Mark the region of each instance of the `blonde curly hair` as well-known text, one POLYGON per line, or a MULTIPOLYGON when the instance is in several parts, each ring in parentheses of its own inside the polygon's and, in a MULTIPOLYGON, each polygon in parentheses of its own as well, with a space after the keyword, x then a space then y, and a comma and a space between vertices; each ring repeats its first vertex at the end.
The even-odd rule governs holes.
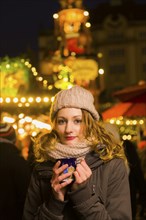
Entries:
MULTIPOLYGON (((90 113, 85 110, 82 110, 83 117, 84 131, 85 138, 91 142, 93 150, 98 153, 100 158, 105 162, 110 160, 114 158, 120 158, 127 162, 123 147, 122 142, 119 141, 119 143, 115 142, 113 135, 107 131, 104 127, 104 123, 101 121, 95 121, 90 113)), ((56 131, 55 132, 56 118, 55 116, 53 123, 53 129, 51 132, 47 133, 43 133, 36 138, 34 140, 34 152, 36 160, 36 161, 41 162, 47 161, 49 159, 48 154, 50 151, 55 149, 55 146, 58 141, 59 143, 59 138, 56 131)))

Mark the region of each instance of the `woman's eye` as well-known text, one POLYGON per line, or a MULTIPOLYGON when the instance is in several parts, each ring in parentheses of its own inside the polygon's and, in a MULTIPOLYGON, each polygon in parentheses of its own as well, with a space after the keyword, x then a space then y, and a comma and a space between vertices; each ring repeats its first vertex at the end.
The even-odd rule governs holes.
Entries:
POLYGON ((79 124, 83 122, 82 121, 81 119, 77 119, 73 122, 75 122, 75 124, 79 124))
POLYGON ((57 119, 57 124, 59 124, 60 125, 65 123, 65 120, 61 119, 59 119, 58 121, 57 119))

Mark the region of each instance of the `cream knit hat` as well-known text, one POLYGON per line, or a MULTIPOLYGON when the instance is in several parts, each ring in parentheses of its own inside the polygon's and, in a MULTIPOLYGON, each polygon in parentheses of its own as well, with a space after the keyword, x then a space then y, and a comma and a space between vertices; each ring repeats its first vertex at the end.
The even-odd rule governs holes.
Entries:
POLYGON ((94 99, 92 94, 87 90, 79 86, 75 86, 71 88, 66 90, 62 90, 56 94, 50 110, 50 117, 52 121, 55 115, 58 111, 59 110, 66 107, 77 108, 86 110, 91 113, 91 114, 95 120, 99 120, 99 115, 95 108, 94 103, 94 99))

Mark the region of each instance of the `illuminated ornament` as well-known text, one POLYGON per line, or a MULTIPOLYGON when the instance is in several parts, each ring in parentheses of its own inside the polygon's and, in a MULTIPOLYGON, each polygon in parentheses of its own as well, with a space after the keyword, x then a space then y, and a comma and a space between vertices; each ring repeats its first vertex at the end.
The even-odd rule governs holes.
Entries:
POLYGON ((98 75, 98 69, 97 62, 93 60, 89 59, 77 59, 73 62, 72 69, 72 74, 75 80, 80 81, 84 80, 86 81, 95 80, 95 79, 98 75))
POLYGON ((55 87, 59 89, 67 89, 72 87, 73 85, 74 80, 72 75, 71 73, 71 69, 67 66, 62 66, 60 71, 58 75, 58 79, 54 84, 55 87))
POLYGON ((61 89, 68 89, 72 87, 74 85, 72 83, 62 79, 63 80, 60 80, 56 81, 54 85, 55 85, 56 88, 61 89))
POLYGON ((82 24, 86 23, 86 22, 88 18, 89 13, 88 12, 81 9, 75 8, 70 8, 72 9, 67 9, 61 10, 58 14, 58 20, 61 33, 63 30, 65 34, 67 34, 78 33, 80 29, 82 24))
POLYGON ((1 95, 4 97, 8 96, 13 97, 17 96, 15 95, 21 95, 23 92, 23 94, 28 91, 29 87, 29 74, 31 66, 31 64, 27 61, 25 61, 19 58, 9 58, 7 57, 3 59, 0 64, 1 66, 1 95))
POLYGON ((79 38, 75 37, 77 38, 70 38, 66 40, 66 45, 67 49, 71 52, 75 52, 77 54, 84 54, 85 53, 85 49, 83 45, 81 44, 79 44, 79 38))

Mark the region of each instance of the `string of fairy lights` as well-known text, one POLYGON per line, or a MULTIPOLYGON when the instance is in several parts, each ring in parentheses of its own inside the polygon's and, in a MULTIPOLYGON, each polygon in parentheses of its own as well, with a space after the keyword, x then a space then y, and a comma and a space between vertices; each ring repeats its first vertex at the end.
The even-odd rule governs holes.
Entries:
MULTIPOLYGON (((13 78, 11 78, 11 74, 16 72, 20 70, 20 69, 24 71, 24 75, 29 77, 29 74, 31 74, 37 82, 42 82, 41 86, 50 91, 55 87, 59 89, 72 87, 74 79, 71 74, 71 70, 69 67, 61 65, 58 66, 58 74, 56 79, 52 85, 43 75, 39 74, 35 67, 34 68, 28 59, 24 59, 17 57, 13 58, 6 57, 0 60, 0 70, 2 78, 2 83, 0 102, 1 107, 5 109, 9 109, 8 112, 1 112, 1 121, 9 123, 13 125, 17 132, 20 138, 21 138, 27 135, 35 136, 41 130, 51 130, 51 124, 49 120, 49 116, 42 115, 37 117, 34 115, 29 115, 25 114, 25 109, 28 108, 41 106, 43 107, 47 106, 48 108, 55 97, 50 95, 52 94, 47 92, 48 95, 42 95, 38 96, 30 95, 32 96, 26 94, 25 96, 20 94, 11 94, 16 92, 8 88, 8 92, 6 86, 3 78, 7 75, 10 77, 6 80, 11 82, 8 84, 11 86, 10 83, 12 84, 13 78), (11 111, 13 107, 19 109, 19 115, 13 114, 12 116, 11 111)), ((25 78, 25 83, 29 82, 25 78)))
MULTIPOLYGON (((16 107, 23 111, 17 115, 13 115, 7 112, 2 112, 1 117, 1 121, 11 123, 16 130, 18 134, 21 138, 29 134, 34 137, 40 130, 51 130, 51 124, 48 116, 43 116, 36 118, 36 115, 29 115, 25 114, 25 111, 23 107, 28 108, 32 106, 39 106, 37 105, 43 106, 46 104, 48 107, 54 99, 54 96, 20 96, 20 94, 14 97, 8 96, 0 97, 0 101, 1 107, 5 106, 6 107, 16 107)), ((55 86, 59 85, 59 89, 68 88, 73 86, 74 79, 71 75, 71 69, 67 67, 61 66, 59 68, 59 73, 56 82, 54 80, 54 84, 50 84, 44 77, 37 72, 36 68, 32 66, 28 60, 18 58, 10 60, 8 57, 7 59, 0 63, 0 70, 2 74, 15 72, 18 69, 22 69, 32 74, 36 81, 43 82, 41 85, 47 87, 48 90, 52 90, 55 86)), ((122 116, 118 118, 113 118, 106 121, 112 124, 116 124, 119 128, 123 139, 133 139, 133 137, 137 137, 138 131, 145 123, 145 118, 135 119, 129 119, 122 116)))
POLYGON ((128 139, 129 140, 138 141, 140 138, 140 130, 144 130, 145 125, 146 121, 146 119, 145 117, 139 118, 134 118, 132 119, 121 116, 117 118, 115 118, 107 119, 106 121, 112 124, 115 124, 119 129, 120 134, 122 139, 124 140, 128 139))

